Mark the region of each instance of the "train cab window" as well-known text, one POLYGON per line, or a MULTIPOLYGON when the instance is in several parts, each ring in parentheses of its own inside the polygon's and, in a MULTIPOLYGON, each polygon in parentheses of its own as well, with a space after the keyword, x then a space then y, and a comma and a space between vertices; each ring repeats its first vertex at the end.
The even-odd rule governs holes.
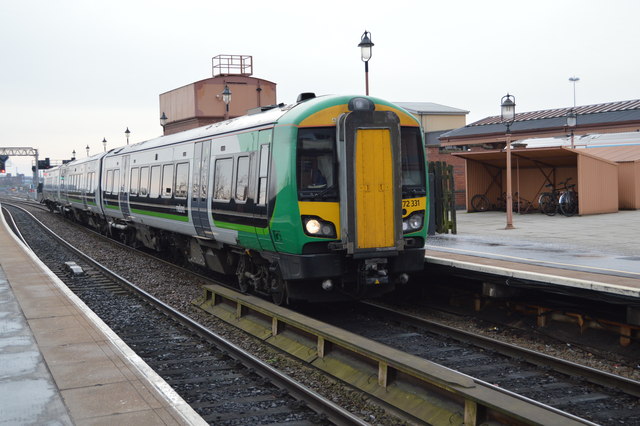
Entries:
POLYGON ((141 167, 140 170, 140 176, 139 195, 142 196, 147 196, 149 193, 149 167, 141 167))
POLYGON ((260 147, 259 179, 258 182, 258 205, 265 205, 267 201, 267 184, 268 176, 269 154, 269 145, 265 144, 260 147))
POLYGON ((297 150, 297 177, 299 200, 328 201, 337 201, 338 197, 335 148, 335 128, 307 128, 299 130, 297 150))
POLYGON ((214 187, 213 198, 217 200, 231 200, 231 187, 233 167, 233 158, 227 158, 225 159, 219 159, 215 161, 214 187))
POLYGON ((160 193, 161 187, 161 168, 158 164, 158 166, 151 166, 151 176, 149 190, 149 194, 150 198, 156 198, 160 197, 161 191, 160 193))
POLYGON ((174 164, 163 165, 162 182, 161 188, 162 190, 162 197, 167 198, 171 198, 173 194, 174 169, 174 164))
POLYGON ((139 190, 139 168, 136 167, 131 169, 131 173, 129 189, 129 193, 132 195, 137 195, 139 190))
POLYGON ((187 197, 189 170, 189 163, 181 163, 176 166, 175 194, 175 198, 185 198, 187 197))
POLYGON ((421 136, 419 128, 407 127, 402 127, 401 132, 402 172, 403 197, 425 196, 426 192, 424 161, 421 136))
POLYGON ((237 159, 236 186, 235 199, 239 201, 246 201, 248 192, 249 172, 249 156, 242 156, 237 159))

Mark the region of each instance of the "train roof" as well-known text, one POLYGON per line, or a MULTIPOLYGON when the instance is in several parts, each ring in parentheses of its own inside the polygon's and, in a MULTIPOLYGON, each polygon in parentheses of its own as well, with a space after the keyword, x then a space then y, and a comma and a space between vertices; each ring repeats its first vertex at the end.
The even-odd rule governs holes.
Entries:
MULTIPOLYGON (((112 149, 106 153, 101 153, 82 159, 77 159, 58 168, 69 167, 87 162, 98 160, 104 156, 120 155, 144 150, 157 148, 163 146, 246 130, 255 129, 274 124, 289 124, 298 125, 307 117, 326 108, 348 104, 351 99, 364 96, 352 95, 326 95, 315 97, 290 105, 281 104, 259 113, 247 115, 168 135, 160 136, 156 138, 112 149)), ((419 127, 419 122, 410 113, 399 106, 378 98, 368 97, 375 104, 400 113, 404 122, 409 121, 419 127)))

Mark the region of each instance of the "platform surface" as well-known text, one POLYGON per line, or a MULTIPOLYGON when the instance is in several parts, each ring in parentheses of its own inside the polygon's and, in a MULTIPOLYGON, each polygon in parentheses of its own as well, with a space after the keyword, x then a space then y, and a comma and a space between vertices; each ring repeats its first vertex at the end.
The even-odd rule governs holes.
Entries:
POLYGON ((463 211, 457 211, 457 234, 438 234, 429 238, 427 244, 427 262, 487 272, 502 270, 504 275, 521 273, 525 279, 556 277, 552 284, 579 287, 627 297, 640 297, 640 210, 607 214, 567 217, 559 215, 549 216, 538 213, 512 216, 515 229, 506 229, 506 214, 502 212, 467 213, 463 211))
POLYGON ((0 424, 110 425, 115 424, 160 425, 206 424, 174 391, 125 344, 22 244, 18 242, 8 230, 4 218, 0 216, 0 396, 0 424))

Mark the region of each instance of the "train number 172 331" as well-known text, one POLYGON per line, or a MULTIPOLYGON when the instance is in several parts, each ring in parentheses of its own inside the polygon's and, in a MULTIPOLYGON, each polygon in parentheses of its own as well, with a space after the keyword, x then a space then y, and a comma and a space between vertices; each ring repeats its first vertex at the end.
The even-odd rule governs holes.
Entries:
POLYGON ((421 201, 418 197, 418 199, 406 199, 402 201, 402 207, 405 208, 420 207, 421 205, 421 201))

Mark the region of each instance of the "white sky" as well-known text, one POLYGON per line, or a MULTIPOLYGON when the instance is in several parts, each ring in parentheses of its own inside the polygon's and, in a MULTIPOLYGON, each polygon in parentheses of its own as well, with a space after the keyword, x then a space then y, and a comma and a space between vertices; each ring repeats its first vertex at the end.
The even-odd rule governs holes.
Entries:
MULTIPOLYGON (((575 75, 581 79, 576 85, 578 105, 634 99, 640 99, 640 73, 638 47, 640 39, 640 0, 541 0, 531 1, 471 0, 319 1, 121 0, 0 0, 0 146, 38 147, 41 158, 49 157, 54 161, 70 158, 73 150, 82 158, 88 144, 93 154, 103 149, 101 141, 106 137, 109 149, 126 144, 124 129, 129 126, 133 143, 160 135, 158 94, 211 76, 211 58, 219 54, 253 55, 255 77, 277 82, 278 102, 292 103, 300 92, 364 94, 364 68, 357 45, 365 29, 371 32, 374 45, 370 68, 370 94, 392 101, 434 102, 470 111, 466 123, 499 113, 500 98, 508 92, 516 96, 517 112, 569 106, 573 104, 573 87, 568 78, 575 75)), ((31 174, 32 157, 12 157, 8 164, 9 172, 31 174)))

